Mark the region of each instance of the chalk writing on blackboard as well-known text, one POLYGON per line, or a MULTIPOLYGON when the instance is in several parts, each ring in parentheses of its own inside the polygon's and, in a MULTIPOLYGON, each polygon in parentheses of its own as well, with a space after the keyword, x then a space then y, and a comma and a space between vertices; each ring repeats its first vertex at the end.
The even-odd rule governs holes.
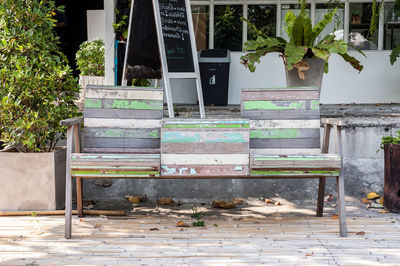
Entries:
POLYGON ((194 72, 194 67, 191 43, 190 35, 188 25, 188 20, 186 10, 185 0, 159 0, 159 6, 162 30, 162 34, 164 41, 164 48, 166 53, 168 69, 169 72, 194 72))

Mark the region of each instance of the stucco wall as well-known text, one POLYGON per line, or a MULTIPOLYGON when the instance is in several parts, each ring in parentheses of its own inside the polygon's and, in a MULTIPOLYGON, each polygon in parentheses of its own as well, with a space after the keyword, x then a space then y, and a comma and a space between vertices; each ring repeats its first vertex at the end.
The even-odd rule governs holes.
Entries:
MULTIPOLYGON (((364 66, 364 70, 360 74, 355 70, 339 56, 334 55, 330 58, 329 73, 324 75, 321 94, 321 103, 328 104, 359 103, 400 103, 400 62, 396 62, 394 66, 390 66, 389 59, 390 51, 366 51, 367 58, 353 51, 349 53, 358 58, 364 66)), ((250 73, 244 66, 240 64, 240 56, 244 53, 238 52, 232 52, 231 57, 228 104, 238 104, 240 101, 240 91, 242 88, 257 87, 280 87, 285 86, 284 66, 281 58, 276 53, 265 56, 262 60, 255 73, 250 73)), ((196 103, 197 97, 193 80, 174 80, 171 84, 173 97, 175 103, 196 103)))

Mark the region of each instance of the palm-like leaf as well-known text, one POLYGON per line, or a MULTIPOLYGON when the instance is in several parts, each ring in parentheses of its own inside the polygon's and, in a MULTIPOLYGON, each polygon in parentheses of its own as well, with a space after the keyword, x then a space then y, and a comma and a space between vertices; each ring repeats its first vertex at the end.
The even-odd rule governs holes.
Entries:
POLYGON ((400 54, 400 45, 396 47, 394 48, 396 49, 393 49, 390 55, 390 61, 391 65, 393 65, 397 59, 397 58, 400 54))

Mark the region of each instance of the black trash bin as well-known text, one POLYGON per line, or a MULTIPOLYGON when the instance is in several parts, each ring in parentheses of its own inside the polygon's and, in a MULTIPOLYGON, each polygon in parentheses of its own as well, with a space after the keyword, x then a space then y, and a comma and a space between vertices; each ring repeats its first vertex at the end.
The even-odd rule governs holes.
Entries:
POLYGON ((226 49, 208 49, 206 50, 201 50, 199 53, 199 58, 200 72, 204 104, 207 105, 213 105, 220 106, 227 105, 228 99, 229 74, 230 60, 230 50, 226 49))

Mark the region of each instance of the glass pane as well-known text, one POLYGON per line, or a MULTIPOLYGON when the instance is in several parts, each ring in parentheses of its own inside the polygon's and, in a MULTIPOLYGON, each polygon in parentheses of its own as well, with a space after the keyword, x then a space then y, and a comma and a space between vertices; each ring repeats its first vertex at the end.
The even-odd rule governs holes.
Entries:
MULTIPOLYGON (((300 10, 300 5, 298 4, 282 4, 281 7, 282 8, 281 13, 281 37, 288 41, 289 41, 289 38, 286 32, 285 27, 285 17, 287 13, 287 12, 291 10, 296 16, 299 14, 300 10)), ((307 10, 309 16, 310 14, 310 6, 311 5, 307 4, 307 10)))
POLYGON ((214 30, 215 35, 214 40, 214 47, 217 49, 229 49, 232 51, 242 51, 242 22, 239 18, 243 16, 243 10, 242 5, 216 5, 214 11, 214 21, 215 25, 214 30))
POLYGON ((384 49, 389 50, 393 50, 396 46, 400 45, 400 6, 398 6, 393 3, 385 3, 385 30, 384 49))
MULTIPOLYGON (((259 29, 268 36, 272 37, 276 36, 276 5, 248 5, 248 20, 251 22, 259 29)), ((251 26, 248 26, 248 40, 252 40, 258 38, 254 30, 251 26)))
POLYGON ((197 51, 205 49, 208 49, 208 45, 209 19, 208 20, 209 12, 209 7, 207 6, 191 6, 192 13, 192 17, 196 42, 197 51))
POLYGON ((349 39, 349 43, 359 49, 364 50, 377 50, 378 34, 378 27, 372 36, 370 36, 369 31, 371 19, 372 11, 372 3, 350 3, 350 10, 349 14, 350 16, 349 39))
MULTIPOLYGON (((335 16, 331 23, 328 24, 318 37, 317 36, 316 43, 317 43, 327 35, 334 33, 337 37, 335 38, 339 39, 343 39, 343 33, 344 11, 343 7, 338 7, 338 9, 335 14, 335 16)), ((324 15, 333 10, 336 6, 337 5, 321 4, 316 4, 315 19, 315 24, 324 19, 324 15)))

